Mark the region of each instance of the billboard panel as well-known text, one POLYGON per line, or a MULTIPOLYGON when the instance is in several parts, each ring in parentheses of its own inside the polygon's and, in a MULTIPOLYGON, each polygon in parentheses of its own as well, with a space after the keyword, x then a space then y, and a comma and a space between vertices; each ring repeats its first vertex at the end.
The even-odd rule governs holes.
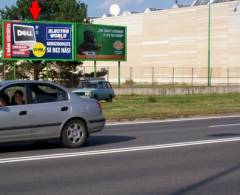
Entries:
POLYGON ((70 23, 52 23, 30 22, 23 22, 3 21, 3 40, 4 38, 3 56, 5 60, 16 60, 20 59, 33 60, 51 60, 55 61, 57 60, 66 61, 70 61, 74 60, 74 51, 73 47, 74 39, 74 25, 70 23))
POLYGON ((126 51, 127 47, 126 42, 126 27, 116 26, 99 25, 89 24, 76 24, 76 59, 81 60, 96 60, 96 61, 100 60, 107 61, 126 61, 126 51))

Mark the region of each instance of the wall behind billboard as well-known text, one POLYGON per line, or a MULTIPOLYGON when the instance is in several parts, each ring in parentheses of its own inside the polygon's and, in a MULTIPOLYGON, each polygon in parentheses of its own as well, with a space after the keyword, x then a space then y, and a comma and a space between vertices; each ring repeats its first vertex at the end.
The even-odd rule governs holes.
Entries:
POLYGON ((99 61, 97 60, 110 61, 126 61, 126 51, 127 47, 126 42, 126 27, 116 26, 99 25, 87 24, 76 24, 76 60, 94 60, 99 61))
POLYGON ((74 41, 74 25, 70 23, 59 23, 23 22, 3 21, 3 33, 4 53, 3 58, 6 60, 14 60, 23 59, 30 60, 65 61, 70 61, 74 60, 74 49, 73 45, 74 41))

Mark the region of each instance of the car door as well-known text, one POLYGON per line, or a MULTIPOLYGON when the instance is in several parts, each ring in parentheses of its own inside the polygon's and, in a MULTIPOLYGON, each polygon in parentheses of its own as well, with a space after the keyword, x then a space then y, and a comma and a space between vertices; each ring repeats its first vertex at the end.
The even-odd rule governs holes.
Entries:
POLYGON ((113 97, 115 97, 115 94, 113 89, 110 83, 108 82, 106 82, 107 86, 108 86, 109 94, 113 97))
POLYGON ((61 131, 60 127, 63 121, 67 119, 71 110, 70 102, 68 97, 68 93, 64 90, 54 85, 42 83, 33 83, 28 85, 28 95, 30 100, 29 109, 30 109, 29 114, 30 114, 32 123, 35 126, 32 130, 32 135, 34 139, 56 138, 60 136, 61 131))
POLYGON ((111 90, 109 88, 107 82, 105 82, 103 83, 104 91, 104 95, 105 95, 104 99, 107 100, 108 100, 110 96, 112 96, 111 90))
POLYGON ((98 90, 97 88, 97 95, 99 100, 103 100, 105 96, 104 95, 104 91, 103 82, 99 82, 97 86, 98 90))
POLYGON ((9 98, 10 100, 10 104, 4 107, 0 107, 0 142, 19 141, 28 140, 32 139, 31 134, 31 120, 28 114, 29 110, 26 97, 26 85, 24 84, 14 84, 7 86, 1 90, 1 94, 2 93, 6 94, 9 98), (14 93, 19 90, 23 92, 24 104, 22 105, 12 105, 11 102, 14 101, 14 93))

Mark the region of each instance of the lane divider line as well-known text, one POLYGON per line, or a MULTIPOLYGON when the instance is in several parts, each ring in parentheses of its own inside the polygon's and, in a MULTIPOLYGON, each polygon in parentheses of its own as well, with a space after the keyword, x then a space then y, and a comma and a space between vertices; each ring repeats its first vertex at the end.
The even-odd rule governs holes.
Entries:
POLYGON ((231 142, 236 142, 240 141, 240 137, 236 137, 234 138, 218 139, 210 140, 194 141, 190 142, 174 143, 170 144, 152 145, 148 146, 130 147, 126 148, 110 149, 104 150, 88 151, 84 152, 64 153, 46 155, 32 156, 22 157, 8 158, 0 159, 0 164, 3 164, 21 162, 33 161, 42 160, 54 159, 69 158, 85 156, 89 156, 105 154, 112 154, 139 151, 155 150, 159 149, 176 148, 181 147, 194 146, 210 144, 226 143, 231 142))
POLYGON ((138 121, 122 122, 112 122, 106 123, 106 126, 112 126, 129 125, 143 124, 147 124, 162 123, 175 122, 188 121, 193 121, 204 120, 219 119, 236 118, 240 118, 240 115, 234 115, 232 116, 215 116, 207 117, 185 118, 175 119, 159 120, 143 121, 138 121))
POLYGON ((236 123, 238 124, 229 124, 215 125, 209 126, 210 128, 223 127, 237 126, 240 126, 240 123, 236 123))

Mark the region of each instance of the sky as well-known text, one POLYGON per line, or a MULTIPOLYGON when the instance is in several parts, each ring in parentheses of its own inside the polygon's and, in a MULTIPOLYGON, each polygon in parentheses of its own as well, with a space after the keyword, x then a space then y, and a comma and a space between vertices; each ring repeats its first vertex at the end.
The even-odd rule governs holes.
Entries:
MULTIPOLYGON (((121 8, 121 12, 126 11, 137 11, 142 12, 147 8, 168 8, 172 6, 174 4, 175 0, 81 0, 81 2, 86 3, 88 6, 88 16, 91 17, 97 17, 101 16, 105 13, 108 14, 109 12, 109 8, 111 4, 115 3, 119 4, 121 8)), ((4 8, 5 6, 9 6, 15 4, 16 4, 16 0, 0 0, 0 8, 4 8)), ((177 1, 181 4, 189 4, 193 2, 193 0, 179 0, 177 1)))

